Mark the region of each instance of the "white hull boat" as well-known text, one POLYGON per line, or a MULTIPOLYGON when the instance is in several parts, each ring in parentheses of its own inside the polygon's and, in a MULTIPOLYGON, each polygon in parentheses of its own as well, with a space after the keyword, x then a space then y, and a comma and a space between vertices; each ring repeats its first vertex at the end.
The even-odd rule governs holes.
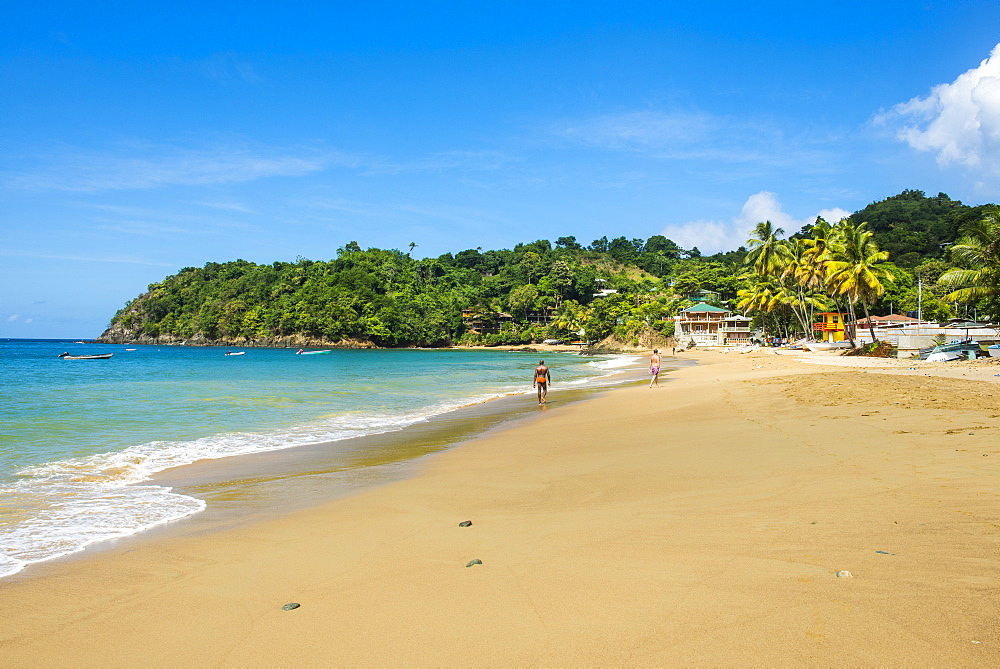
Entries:
POLYGON ((803 346, 810 351, 817 352, 833 350, 847 349, 850 348, 850 342, 846 341, 832 342, 819 341, 817 342, 807 342, 803 343, 803 346))
POLYGON ((1000 358, 1000 344, 994 345, 987 347, 988 354, 992 357, 996 357, 1000 358))
POLYGON ((110 359, 113 355, 112 353, 91 355, 69 355, 68 353, 64 353, 57 356, 65 360, 103 360, 110 359))
POLYGON ((932 353, 926 358, 927 362, 942 362, 956 360, 962 357, 960 353, 952 351, 942 351, 940 352, 932 353))

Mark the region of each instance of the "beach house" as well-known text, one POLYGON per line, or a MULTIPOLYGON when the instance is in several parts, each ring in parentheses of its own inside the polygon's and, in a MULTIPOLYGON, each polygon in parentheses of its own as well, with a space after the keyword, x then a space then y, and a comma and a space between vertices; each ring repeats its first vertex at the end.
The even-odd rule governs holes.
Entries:
POLYGON ((815 314, 820 320, 813 324, 813 328, 817 339, 831 343, 845 341, 845 330, 847 314, 840 312, 823 312, 815 314))
POLYGON ((751 319, 726 309, 703 303, 681 310, 675 317, 675 336, 682 344, 692 341, 701 346, 722 346, 748 344, 752 342, 751 319))

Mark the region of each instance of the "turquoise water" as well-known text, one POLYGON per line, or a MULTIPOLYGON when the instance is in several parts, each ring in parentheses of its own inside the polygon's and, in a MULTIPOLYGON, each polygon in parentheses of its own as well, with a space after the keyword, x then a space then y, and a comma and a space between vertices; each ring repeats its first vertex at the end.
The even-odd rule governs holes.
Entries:
MULTIPOLYGON (((51 340, 0 340, 0 576, 17 572, 27 564, 80 550, 90 543, 130 534, 204 510, 205 502, 147 482, 154 473, 207 458, 221 458, 399 430, 439 414, 506 395, 529 392, 536 356, 488 351, 450 350, 334 350, 324 355, 296 355, 292 349, 242 349, 245 355, 229 356, 220 348, 98 345, 51 340), (56 356, 64 351, 74 354, 115 353, 110 360, 64 360, 56 356)), ((612 371, 637 363, 632 357, 588 358, 566 353, 546 355, 556 387, 600 384, 612 371)))

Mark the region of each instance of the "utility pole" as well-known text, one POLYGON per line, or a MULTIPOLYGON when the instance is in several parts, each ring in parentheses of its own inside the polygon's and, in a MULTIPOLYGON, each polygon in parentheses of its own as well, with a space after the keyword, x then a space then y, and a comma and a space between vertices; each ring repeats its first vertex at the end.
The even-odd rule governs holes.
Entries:
POLYGON ((918 337, 921 333, 922 325, 922 279, 918 278, 918 329, 917 333, 918 337))

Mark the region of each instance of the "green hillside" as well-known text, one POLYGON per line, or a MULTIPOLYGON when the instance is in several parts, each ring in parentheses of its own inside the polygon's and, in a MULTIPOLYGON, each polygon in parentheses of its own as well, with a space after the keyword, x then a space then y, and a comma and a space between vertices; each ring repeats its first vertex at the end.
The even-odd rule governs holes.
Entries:
MULTIPOLYGON (((337 258, 325 261, 304 259, 261 265, 240 260, 185 269, 153 285, 117 313, 101 340, 276 345, 304 343, 371 346, 440 346, 454 343, 519 344, 549 338, 600 339, 612 334, 634 341, 643 333, 671 334, 672 323, 665 319, 689 304, 697 291, 706 291, 716 303, 750 313, 771 331, 791 334, 809 327, 793 303, 804 298, 791 282, 785 255, 780 268, 757 272, 745 260, 758 261, 761 239, 750 239, 751 256, 745 248, 705 257, 696 249, 685 250, 659 234, 646 240, 603 237, 584 246, 573 237, 536 241, 501 250, 470 249, 418 261, 400 250, 362 249, 353 241, 338 249, 337 258), (747 291, 759 291, 772 289, 775 301, 768 307, 747 300, 747 291)), ((917 309, 917 280, 922 282, 924 316, 941 319, 957 315, 997 316, 996 296, 978 292, 964 301, 954 298, 956 286, 940 280, 943 274, 976 261, 950 251, 966 231, 998 209, 996 205, 969 207, 942 194, 932 198, 910 190, 872 204, 851 216, 841 225, 867 230, 871 249, 888 252, 888 260, 877 260, 885 289, 863 305, 877 313, 917 309)), ((821 219, 785 240, 780 234, 775 240, 786 255, 805 252, 829 226, 821 219)), ((840 298, 814 281, 807 289, 817 308, 834 308, 840 298)))

